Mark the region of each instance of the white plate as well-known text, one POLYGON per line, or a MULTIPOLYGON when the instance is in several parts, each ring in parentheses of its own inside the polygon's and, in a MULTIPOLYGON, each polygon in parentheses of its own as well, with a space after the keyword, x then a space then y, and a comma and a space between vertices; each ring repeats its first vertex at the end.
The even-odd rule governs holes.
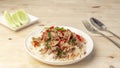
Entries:
POLYGON ((50 64, 53 65, 66 65, 74 63, 79 61, 85 58, 86 57, 92 52, 93 48, 93 42, 89 35, 88 35, 82 31, 74 28, 73 27, 63 26, 57 26, 60 27, 64 27, 65 29, 69 29, 73 32, 74 32, 79 35, 80 35, 85 38, 86 42, 87 41, 86 45, 86 49, 84 50, 86 50, 86 54, 83 56, 77 59, 68 61, 52 61, 43 59, 39 57, 34 53, 32 52, 30 46, 32 46, 31 43, 31 38, 34 37, 38 36, 39 35, 40 37, 40 33, 44 28, 44 27, 34 31, 28 35, 26 39, 25 40, 25 50, 34 58, 44 63, 50 64))
POLYGON ((37 21, 38 21, 39 18, 36 17, 29 14, 27 14, 29 18, 29 22, 15 29, 9 26, 6 20, 5 20, 4 16, 0 16, 0 24, 5 25, 3 26, 7 27, 12 30, 16 31, 28 26, 35 23, 37 21))

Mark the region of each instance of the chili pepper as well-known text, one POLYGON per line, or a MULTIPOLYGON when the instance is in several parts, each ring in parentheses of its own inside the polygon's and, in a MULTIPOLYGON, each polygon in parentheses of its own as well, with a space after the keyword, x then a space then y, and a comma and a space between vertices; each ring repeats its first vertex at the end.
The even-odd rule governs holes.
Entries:
POLYGON ((76 35, 77 39, 82 42, 83 40, 77 33, 76 35))
POLYGON ((66 39, 62 40, 65 42, 68 40, 66 39))
POLYGON ((64 35, 64 34, 62 30, 59 30, 59 31, 62 35, 63 37, 64 35))
POLYGON ((55 26, 51 26, 50 28, 49 26, 49 29, 53 29, 54 27, 55 26))
POLYGON ((59 42, 60 44, 62 40, 59 40, 59 42))
POLYGON ((39 45, 39 42, 35 41, 33 41, 34 48, 35 47, 39 45))

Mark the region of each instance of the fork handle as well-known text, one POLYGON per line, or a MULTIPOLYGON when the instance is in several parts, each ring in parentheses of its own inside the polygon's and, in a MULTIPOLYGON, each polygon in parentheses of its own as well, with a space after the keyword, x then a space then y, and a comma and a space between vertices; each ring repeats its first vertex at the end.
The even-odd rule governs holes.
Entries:
POLYGON ((111 31, 109 30, 105 30, 108 32, 112 34, 119 39, 120 39, 120 37, 111 31))
POLYGON ((110 38, 102 33, 99 32, 99 34, 100 34, 104 37, 111 41, 113 43, 118 47, 120 48, 120 44, 110 38))

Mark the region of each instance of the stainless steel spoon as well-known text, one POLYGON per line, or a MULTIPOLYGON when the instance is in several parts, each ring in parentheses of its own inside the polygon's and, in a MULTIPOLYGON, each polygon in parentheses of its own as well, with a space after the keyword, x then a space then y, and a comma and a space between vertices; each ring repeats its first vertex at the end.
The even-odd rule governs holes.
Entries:
POLYGON ((91 17, 93 18, 90 18, 91 23, 97 28, 100 30, 109 32, 110 33, 119 39, 120 39, 120 37, 109 30, 107 28, 103 23, 95 18, 91 17))

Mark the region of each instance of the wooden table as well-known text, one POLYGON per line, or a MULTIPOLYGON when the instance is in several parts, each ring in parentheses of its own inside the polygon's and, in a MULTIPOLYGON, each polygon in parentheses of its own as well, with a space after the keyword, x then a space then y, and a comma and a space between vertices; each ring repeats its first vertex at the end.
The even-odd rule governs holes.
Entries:
MULTIPOLYGON (((10 11, 11 12, 18 9, 23 9, 27 12, 31 14, 40 18, 39 22, 35 24, 20 31, 16 32, 12 31, 7 28, 6 28, 1 25, 0 26, 0 68, 120 68, 120 49, 116 47, 113 43, 106 39, 102 36, 101 35, 93 34, 87 31, 83 25, 81 21, 84 20, 89 20, 90 17, 94 17, 99 19, 107 26, 109 30, 113 31, 115 33, 120 36, 120 0, 10 0, 0 0, 0 15, 2 15, 3 11, 6 10, 10 11), (30 32, 43 26, 45 25, 62 25, 71 26, 81 30, 85 32, 91 36, 94 42, 94 49, 92 53, 88 57, 81 61, 77 63, 71 65, 61 66, 54 66, 45 64, 38 61, 34 59, 29 55, 26 52, 24 48, 24 42, 25 38, 30 32)), ((120 40, 119 40, 112 35, 106 32, 102 32, 111 38, 115 40, 120 43, 120 40)))

